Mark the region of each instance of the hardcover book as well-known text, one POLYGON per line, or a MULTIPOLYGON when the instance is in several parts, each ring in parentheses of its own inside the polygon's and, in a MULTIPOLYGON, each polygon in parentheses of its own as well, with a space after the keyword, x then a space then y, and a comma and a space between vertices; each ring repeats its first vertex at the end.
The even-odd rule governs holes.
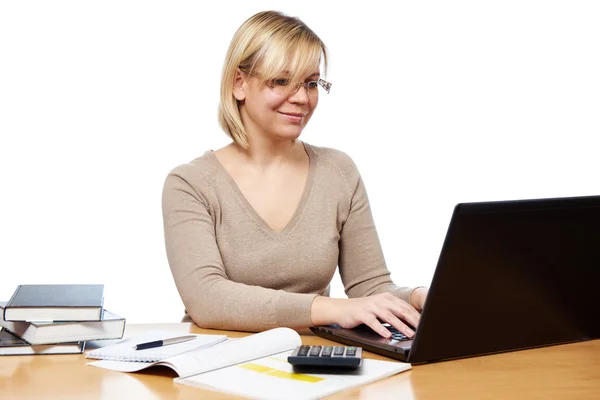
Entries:
POLYGON ((8 330, 31 344, 50 344, 54 343, 109 339, 119 339, 123 337, 125 326, 125 319, 106 310, 103 313, 102 321, 71 322, 36 322, 14 321, 7 321, 2 318, 3 313, 6 302, 0 302, 0 326, 8 330))
POLYGON ((104 285, 88 285, 84 284, 72 285, 60 285, 50 284, 48 285, 19 285, 6 305, 4 312, 4 320, 9 321, 102 321, 104 285))
POLYGON ((17 355, 59 354, 79 354, 84 352, 85 342, 77 342, 54 344, 36 345, 32 345, 4 329, 0 330, 0 356, 17 355))

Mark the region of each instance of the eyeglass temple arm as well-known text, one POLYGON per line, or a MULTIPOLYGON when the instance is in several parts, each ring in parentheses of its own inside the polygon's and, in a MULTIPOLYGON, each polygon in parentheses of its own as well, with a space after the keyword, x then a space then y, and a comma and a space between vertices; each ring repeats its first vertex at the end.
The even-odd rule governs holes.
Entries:
POLYGON ((318 82, 318 84, 322 86, 327 92, 328 94, 330 90, 332 85, 331 83, 326 81, 322 79, 319 79, 318 82))

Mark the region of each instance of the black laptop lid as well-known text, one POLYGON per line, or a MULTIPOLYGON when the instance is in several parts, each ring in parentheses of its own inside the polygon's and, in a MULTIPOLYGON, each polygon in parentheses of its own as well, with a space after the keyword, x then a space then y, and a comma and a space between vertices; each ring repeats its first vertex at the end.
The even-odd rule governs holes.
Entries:
POLYGON ((431 361, 591 339, 600 338, 600 196, 588 197, 459 204, 455 208, 430 289, 429 295, 409 358, 411 362, 431 361))

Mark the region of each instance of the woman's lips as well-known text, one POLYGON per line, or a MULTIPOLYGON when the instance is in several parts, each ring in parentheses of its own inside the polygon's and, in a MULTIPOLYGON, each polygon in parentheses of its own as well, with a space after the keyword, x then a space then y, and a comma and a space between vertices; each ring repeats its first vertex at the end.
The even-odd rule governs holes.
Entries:
POLYGON ((292 122, 298 123, 301 122, 304 116, 304 114, 300 113, 287 113, 281 112, 282 115, 292 122))

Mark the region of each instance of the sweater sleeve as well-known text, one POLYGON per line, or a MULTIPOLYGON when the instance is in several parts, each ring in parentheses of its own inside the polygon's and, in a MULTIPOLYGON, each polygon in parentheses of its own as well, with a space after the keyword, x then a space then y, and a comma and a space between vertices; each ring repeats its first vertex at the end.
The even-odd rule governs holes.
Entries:
POLYGON ((348 216, 341 230, 339 246, 340 250, 338 263, 341 277, 346 293, 350 298, 363 297, 381 293, 389 292, 410 304, 410 296, 414 288, 396 286, 391 279, 384 258, 372 215, 365 186, 354 164, 350 161, 352 167, 347 175, 348 179, 350 202, 350 208, 348 216))
POLYGON ((215 224, 209 210, 205 196, 200 193, 180 174, 172 172, 165 181, 162 200, 165 241, 168 260, 176 286, 188 313, 195 323, 202 327, 231 330, 258 331, 284 326, 294 328, 311 326, 310 311, 312 302, 317 294, 301 294, 248 285, 231 281, 228 277, 221 256, 215 234, 215 224))

